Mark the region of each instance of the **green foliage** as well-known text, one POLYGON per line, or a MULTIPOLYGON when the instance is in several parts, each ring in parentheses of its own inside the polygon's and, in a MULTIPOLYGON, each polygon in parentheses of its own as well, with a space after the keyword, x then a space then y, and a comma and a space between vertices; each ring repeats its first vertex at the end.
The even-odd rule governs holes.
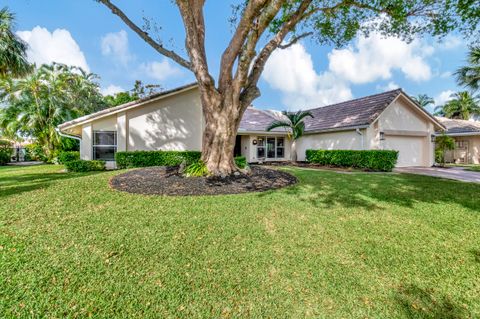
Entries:
POLYGON ((184 175, 188 177, 198 177, 207 176, 208 174, 208 170, 205 164, 201 159, 190 164, 185 168, 184 175))
POLYGON ((201 156, 201 152, 195 151, 133 151, 131 152, 117 152, 115 155, 115 160, 118 168, 133 168, 137 167, 160 166, 179 166, 183 161, 187 165, 199 160, 201 156))
POLYGON ((13 146, 11 142, 4 140, 0 140, 0 165, 4 165, 10 162, 11 158, 11 157, 13 154, 13 146))
POLYGON ((26 146, 27 153, 28 153, 31 160, 47 162, 48 161, 48 157, 46 156, 44 148, 40 144, 36 143, 33 143, 26 146))
POLYGON ((298 139, 303 135, 305 127, 304 119, 307 117, 314 117, 311 112, 307 111, 303 111, 299 110, 301 111, 293 112, 283 111, 282 113, 285 118, 284 120, 278 120, 274 121, 268 126, 266 130, 270 131, 276 128, 282 127, 288 129, 291 136, 294 140, 298 139))
POLYGON ((80 153, 77 151, 63 151, 59 153, 58 157, 58 161, 60 164, 64 164, 71 161, 79 160, 80 158, 80 153))
POLYGON ((435 109, 435 115, 443 116, 449 118, 454 119, 458 119, 469 120, 472 116, 476 117, 480 116, 480 104, 479 97, 473 95, 467 91, 461 91, 463 92, 458 92, 451 95, 451 99, 443 106, 437 106, 435 109))
POLYGON ((113 95, 109 95, 104 97, 104 99, 107 105, 111 107, 116 106, 134 101, 138 99, 139 98, 133 95, 129 92, 120 92, 113 95))
POLYGON ((23 79, 13 79, 9 78, 0 80, 0 103, 7 105, 0 109, 0 129, 9 136, 29 136, 35 138, 36 142, 44 149, 45 156, 50 160, 57 149, 61 149, 61 140, 55 129, 59 124, 72 119, 98 110, 104 107, 103 99, 100 93, 96 75, 86 72, 79 68, 54 63, 50 65, 43 65, 23 79))
POLYGON ((241 169, 245 169, 248 165, 247 161, 245 156, 238 156, 234 158, 235 163, 237 167, 241 169))
POLYGON ((480 89, 480 45, 470 46, 467 61, 468 65, 460 68, 455 72, 456 79, 458 84, 462 86, 466 87, 472 90, 472 91, 476 91, 480 89))
POLYGON ((455 139, 445 134, 441 135, 436 137, 435 142, 435 158, 436 162, 442 164, 442 166, 445 166, 445 154, 447 150, 453 150, 455 147, 455 139))
POLYGON ((64 164, 66 168, 69 172, 80 172, 99 171, 103 171, 106 169, 105 165, 105 161, 95 160, 89 160, 91 161, 83 160, 72 160, 74 161, 69 161, 64 163, 64 164))
POLYGON ((161 90, 161 85, 149 84, 145 85, 139 80, 135 80, 134 88, 130 91, 120 92, 113 95, 109 95, 104 97, 105 103, 111 107, 116 106, 138 100, 139 99, 144 98, 148 96, 156 93, 161 90))
POLYGON ((357 168, 362 169, 376 171, 390 171, 395 167, 398 157, 398 151, 388 150, 306 150, 306 158, 307 162, 328 166, 345 167, 357 168))
POLYGON ((15 15, 6 8, 3 8, 0 12, 0 78, 23 76, 27 74, 31 69, 31 67, 27 60, 26 49, 27 51, 27 44, 15 34, 13 29, 15 21, 15 15))
POLYGON ((416 96, 412 96, 412 98, 417 104, 423 108, 425 108, 430 105, 432 105, 435 103, 434 99, 426 94, 420 94, 416 96))

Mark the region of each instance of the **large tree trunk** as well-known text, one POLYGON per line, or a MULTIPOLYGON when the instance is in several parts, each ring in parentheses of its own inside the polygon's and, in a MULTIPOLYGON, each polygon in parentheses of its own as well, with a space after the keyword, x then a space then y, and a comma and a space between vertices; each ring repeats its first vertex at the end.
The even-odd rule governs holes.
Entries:
POLYGON ((205 96, 203 94, 209 94, 204 92, 202 95, 202 102, 205 125, 202 142, 202 160, 206 165, 210 174, 217 176, 227 176, 239 170, 236 166, 234 160, 234 148, 237 132, 244 108, 238 107, 240 104, 239 96, 229 92, 222 94, 216 94, 205 96))

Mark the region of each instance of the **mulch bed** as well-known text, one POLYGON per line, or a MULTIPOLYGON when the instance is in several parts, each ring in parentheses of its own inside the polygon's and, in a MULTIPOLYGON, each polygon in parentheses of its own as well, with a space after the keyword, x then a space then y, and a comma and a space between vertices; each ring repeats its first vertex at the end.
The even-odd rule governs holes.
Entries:
POLYGON ((258 192, 281 188, 297 183, 297 179, 293 175, 274 169, 252 166, 250 175, 232 175, 224 178, 216 177, 192 177, 186 178, 179 174, 175 168, 157 167, 152 167, 133 170, 113 177, 110 181, 110 186, 114 189, 131 193, 151 195, 170 195, 174 196, 197 195, 209 195, 234 194, 252 192, 258 192))

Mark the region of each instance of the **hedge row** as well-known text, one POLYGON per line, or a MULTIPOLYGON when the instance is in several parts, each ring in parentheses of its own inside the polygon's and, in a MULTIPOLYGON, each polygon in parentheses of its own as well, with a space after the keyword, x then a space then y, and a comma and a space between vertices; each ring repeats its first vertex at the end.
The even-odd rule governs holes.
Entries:
POLYGON ((59 153, 58 157, 58 161, 60 164, 64 164, 71 161, 79 160, 80 158, 80 153, 77 151, 63 151, 59 153))
POLYGON ((65 163, 64 164, 68 171, 71 172, 80 172, 99 171, 103 171, 106 169, 105 165, 105 161, 97 160, 72 160, 74 161, 69 161, 65 163))
POLYGON ((10 162, 11 157, 13 154, 13 147, 11 143, 11 142, 4 140, 0 140, 0 165, 4 165, 10 162))
POLYGON ((201 152, 197 151, 128 151, 126 152, 116 152, 115 157, 116 164, 118 168, 134 168, 138 167, 161 166, 177 166, 184 162, 188 165, 199 160, 201 156, 201 152))
POLYGON ((396 165, 398 157, 398 151, 388 150, 306 150, 306 158, 307 162, 328 166, 347 167, 357 168, 375 171, 391 171, 396 165))

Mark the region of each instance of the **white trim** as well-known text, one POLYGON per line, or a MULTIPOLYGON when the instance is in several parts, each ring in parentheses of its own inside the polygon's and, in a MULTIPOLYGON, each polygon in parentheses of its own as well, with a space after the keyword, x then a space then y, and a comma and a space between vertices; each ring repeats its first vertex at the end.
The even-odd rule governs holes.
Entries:
POLYGON ((304 135, 308 135, 325 133, 341 131, 354 131, 358 129, 365 129, 371 126, 369 125, 365 124, 367 125, 360 125, 348 127, 334 128, 330 129, 316 130, 312 130, 306 131, 305 130, 304 135))

